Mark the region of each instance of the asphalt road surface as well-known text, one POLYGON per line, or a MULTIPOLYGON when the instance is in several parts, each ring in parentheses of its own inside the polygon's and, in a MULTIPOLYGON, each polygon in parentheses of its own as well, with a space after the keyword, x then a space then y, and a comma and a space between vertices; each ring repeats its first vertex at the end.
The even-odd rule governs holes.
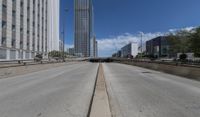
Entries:
MULTIPOLYGON (((98 68, 98 64, 84 63, 74 64, 63 66, 28 74, 4 79, 0 79, 0 117, 86 117, 88 112, 93 91, 98 68)), ((172 75, 137 67, 127 65, 112 63, 103 63, 104 70, 111 110, 114 117, 200 117, 200 82, 187 79, 172 75)))
POLYGON ((110 100, 113 116, 120 117, 200 117, 200 82, 195 81, 183 78, 176 76, 154 71, 132 66, 120 64, 110 63, 106 63, 102 66, 104 66, 105 76, 107 83, 107 88, 110 98, 110 100))
POLYGON ((60 67, 50 69, 15 77, 3 79, 0 79, 0 117, 86 117, 87 115, 92 95, 95 82, 96 74, 97 74, 98 64, 84 63, 80 63, 78 64, 68 65, 60 67))

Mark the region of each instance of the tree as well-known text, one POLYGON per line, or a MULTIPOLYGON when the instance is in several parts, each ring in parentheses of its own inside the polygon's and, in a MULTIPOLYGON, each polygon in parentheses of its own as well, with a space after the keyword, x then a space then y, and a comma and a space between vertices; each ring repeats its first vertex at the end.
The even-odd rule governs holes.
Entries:
POLYGON ((174 56, 178 53, 183 53, 190 52, 191 50, 190 46, 191 44, 190 38, 189 38, 191 34, 191 32, 183 30, 179 31, 178 30, 175 34, 171 34, 166 37, 167 40, 170 46, 169 47, 169 54, 174 56))
POLYGON ((198 57, 200 57, 200 27, 198 27, 195 31, 195 33, 191 34, 190 38, 191 42, 191 45, 190 46, 192 50, 193 51, 195 56, 198 57))
POLYGON ((63 52, 59 51, 51 51, 50 53, 49 51, 49 55, 48 53, 49 57, 56 58, 62 58, 63 56, 63 52))
POLYGON ((169 54, 172 55, 176 55, 179 51, 180 53, 180 47, 179 43, 180 45, 180 40, 178 39, 176 35, 171 34, 165 38, 167 39, 167 40, 170 46, 169 47, 169 54))

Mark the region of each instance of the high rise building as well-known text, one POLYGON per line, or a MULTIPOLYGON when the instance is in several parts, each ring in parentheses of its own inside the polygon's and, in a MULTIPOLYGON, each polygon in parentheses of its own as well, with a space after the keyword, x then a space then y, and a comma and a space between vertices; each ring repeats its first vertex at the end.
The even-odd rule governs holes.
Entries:
POLYGON ((95 45, 94 48, 95 46, 94 57, 98 57, 98 41, 95 41, 95 45))
POLYGON ((60 17, 60 0, 47 0, 49 4, 48 5, 48 12, 47 10, 48 14, 48 36, 49 42, 48 40, 49 44, 49 51, 58 50, 56 51, 60 50, 60 45, 59 47, 60 38, 59 40, 60 36, 59 37, 60 33, 59 27, 60 23, 59 25, 60 17))
POLYGON ((98 57, 98 42, 96 41, 96 37, 94 35, 91 39, 91 41, 90 46, 91 44, 90 51, 90 57, 98 57))
POLYGON ((92 19, 93 11, 92 4, 92 0, 74 0, 75 10, 75 37, 74 41, 75 53, 83 57, 90 57, 91 55, 91 41, 93 33, 92 31, 93 17, 92 19))
POLYGON ((43 54, 43 56, 47 57, 49 51, 54 50, 59 50, 59 0, 0 0, 0 56, 0 60, 5 60, 28 59, 32 59, 38 53, 43 54))

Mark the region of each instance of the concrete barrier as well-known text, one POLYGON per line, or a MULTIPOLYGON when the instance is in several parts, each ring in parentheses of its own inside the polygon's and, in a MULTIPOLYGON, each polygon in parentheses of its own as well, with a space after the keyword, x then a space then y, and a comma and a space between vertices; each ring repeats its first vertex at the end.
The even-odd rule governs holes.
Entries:
POLYGON ((68 63, 62 63, 46 64, 42 64, 32 65, 22 66, 14 67, 0 68, 0 79, 7 78, 7 77, 11 77, 19 75, 23 75, 29 73, 35 72, 47 69, 58 67, 66 65, 75 64, 72 62, 68 63))
POLYGON ((158 71, 160 71, 171 74, 181 76, 192 79, 197 80, 199 80, 200 82, 200 68, 194 67, 178 66, 173 65, 161 64, 157 63, 141 62, 127 62, 123 61, 125 62, 119 62, 121 63, 137 66, 150 69, 158 71))

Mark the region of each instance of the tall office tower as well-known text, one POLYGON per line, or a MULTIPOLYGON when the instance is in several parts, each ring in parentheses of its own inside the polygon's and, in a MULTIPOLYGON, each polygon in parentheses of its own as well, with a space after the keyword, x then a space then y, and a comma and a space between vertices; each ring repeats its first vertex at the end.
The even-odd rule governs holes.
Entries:
POLYGON ((97 57, 98 57, 98 41, 95 41, 95 51, 94 56, 97 57))
POLYGON ((91 39, 91 43, 90 52, 90 57, 98 57, 98 42, 96 41, 96 37, 94 35, 91 39))
POLYGON ((32 59, 38 53, 43 54, 43 56, 47 57, 49 51, 53 49, 59 49, 59 36, 51 36, 54 35, 59 35, 59 19, 55 18, 58 16, 59 6, 59 0, 0 0, 0 56, 0 60, 7 60, 28 59, 32 59), (57 42, 58 40, 58 45, 54 42, 57 42), (54 11, 54 13, 52 9, 56 10, 54 11))
POLYGON ((91 40, 92 36, 92 11, 92 0, 74 0, 75 10, 75 40, 74 38, 75 53, 80 56, 85 57, 90 57, 91 40))

